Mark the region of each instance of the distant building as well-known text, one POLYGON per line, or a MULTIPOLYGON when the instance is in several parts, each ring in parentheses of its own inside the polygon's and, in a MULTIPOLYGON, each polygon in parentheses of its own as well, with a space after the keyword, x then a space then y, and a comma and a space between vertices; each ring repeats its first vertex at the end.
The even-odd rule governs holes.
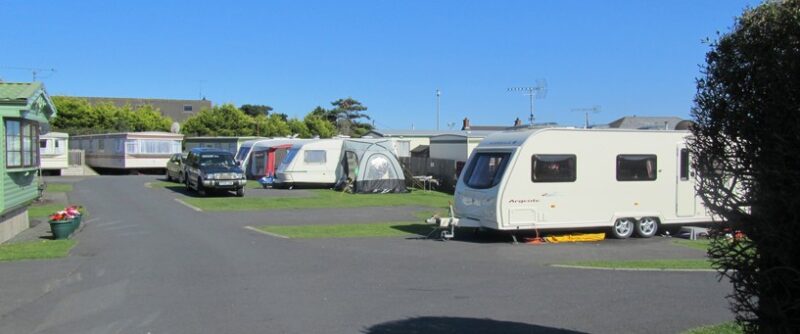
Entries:
POLYGON ((677 125, 684 120, 678 117, 669 116, 665 117, 657 116, 637 116, 626 116, 612 122, 607 125, 596 125, 592 128, 608 128, 631 129, 665 130, 675 130, 677 125))
POLYGON ((85 97, 75 96, 73 97, 87 100, 90 104, 109 103, 119 107, 123 107, 127 105, 136 108, 149 105, 159 110, 165 116, 169 117, 176 122, 183 122, 188 118, 204 109, 212 109, 212 102, 206 99, 198 100, 162 99, 140 98, 124 98, 102 97, 85 97))

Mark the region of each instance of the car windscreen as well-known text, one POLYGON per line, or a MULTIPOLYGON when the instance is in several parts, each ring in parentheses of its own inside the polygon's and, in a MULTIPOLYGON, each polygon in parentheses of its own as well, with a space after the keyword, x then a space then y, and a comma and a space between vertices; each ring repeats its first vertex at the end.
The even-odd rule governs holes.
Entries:
POLYGON ((200 155, 199 161, 201 166, 208 166, 227 167, 225 168, 233 167, 237 165, 233 158, 232 154, 219 154, 205 153, 200 155))
POLYGON ((244 161, 250 151, 251 147, 244 147, 244 146, 240 148, 235 158, 236 161, 244 161))
POLYGON ((475 189, 486 189, 496 186, 500 181, 508 164, 511 154, 507 152, 485 152, 481 153, 476 153, 472 159, 466 171, 463 175, 463 179, 466 185, 475 189))

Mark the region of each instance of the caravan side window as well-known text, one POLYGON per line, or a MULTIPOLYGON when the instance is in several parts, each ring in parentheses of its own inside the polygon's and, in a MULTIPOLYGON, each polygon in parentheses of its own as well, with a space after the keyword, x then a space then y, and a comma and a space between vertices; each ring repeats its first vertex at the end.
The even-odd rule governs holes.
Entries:
POLYGON ((533 155, 532 160, 532 182, 572 182, 576 181, 576 155, 551 155, 533 155))
POLYGON ((618 155, 616 163, 616 176, 618 181, 652 181, 657 179, 657 155, 618 155))
POLYGON ((304 152, 304 161, 307 163, 317 163, 321 164, 326 162, 326 151, 322 150, 310 150, 304 152))

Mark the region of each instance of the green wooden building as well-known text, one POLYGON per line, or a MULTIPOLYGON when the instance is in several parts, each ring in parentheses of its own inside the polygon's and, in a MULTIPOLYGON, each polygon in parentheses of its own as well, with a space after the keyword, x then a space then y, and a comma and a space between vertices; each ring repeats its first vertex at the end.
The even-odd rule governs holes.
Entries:
POLYGON ((49 128, 48 120, 57 111, 41 83, 0 83, 0 116, 3 124, 0 128, 1 146, 4 154, 0 154, 0 174, 2 178, 0 185, 0 242, 4 242, 29 227, 27 211, 29 204, 39 196, 39 178, 38 173, 40 161, 38 142, 40 131, 49 128))

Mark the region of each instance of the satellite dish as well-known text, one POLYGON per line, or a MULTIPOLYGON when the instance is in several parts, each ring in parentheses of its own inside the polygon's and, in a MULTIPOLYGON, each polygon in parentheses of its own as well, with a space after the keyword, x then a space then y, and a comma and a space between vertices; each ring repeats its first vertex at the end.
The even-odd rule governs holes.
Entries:
POLYGON ((173 122, 171 126, 170 131, 172 133, 180 133, 180 124, 177 122, 173 122))

